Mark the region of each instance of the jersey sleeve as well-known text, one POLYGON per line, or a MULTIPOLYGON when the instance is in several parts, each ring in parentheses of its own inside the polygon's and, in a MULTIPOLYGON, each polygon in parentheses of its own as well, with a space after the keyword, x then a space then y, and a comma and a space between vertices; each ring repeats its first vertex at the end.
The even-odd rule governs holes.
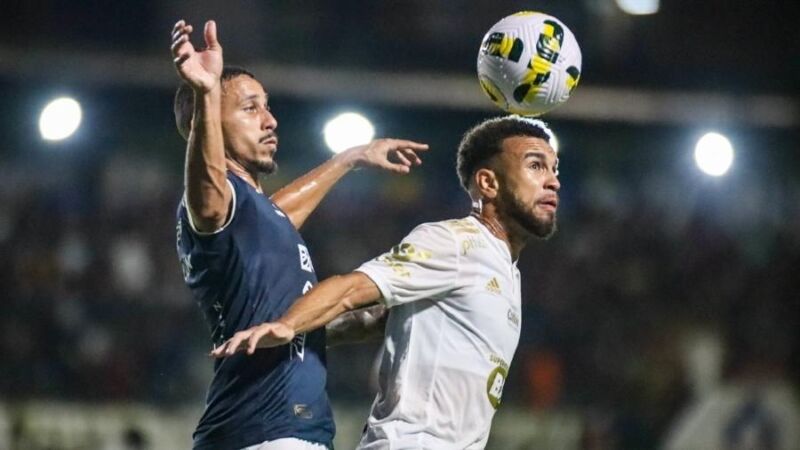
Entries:
POLYGON ((237 183, 232 183, 230 179, 226 179, 226 182, 231 190, 232 197, 227 218, 223 225, 217 230, 209 232, 204 232, 198 231, 194 223, 193 216, 186 198, 186 193, 184 193, 184 197, 182 201, 185 211, 185 216, 188 222, 189 228, 193 234, 201 237, 217 235, 225 231, 235 218, 236 212, 240 205, 237 202, 240 197, 237 192, 237 183))
POLYGON ((456 240, 453 232, 441 223, 430 223, 419 226, 389 251, 362 265, 356 270, 366 274, 379 288, 384 303, 389 307, 424 299, 435 299, 443 296, 456 288, 459 274, 459 257, 456 240))

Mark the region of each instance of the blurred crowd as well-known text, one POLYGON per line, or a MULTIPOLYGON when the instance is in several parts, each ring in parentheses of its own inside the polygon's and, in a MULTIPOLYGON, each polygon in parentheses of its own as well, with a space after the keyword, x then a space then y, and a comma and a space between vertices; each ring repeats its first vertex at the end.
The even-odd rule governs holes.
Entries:
MULTIPOLYGON (((503 400, 542 413, 565 407, 580 411, 587 419, 586 446, 607 441, 648 446, 660 439, 681 410, 694 398, 726 379, 774 378, 798 381, 798 306, 800 294, 800 185, 782 185, 778 197, 769 183, 701 194, 655 173, 631 180, 596 171, 575 179, 565 178, 558 233, 550 242, 533 242, 518 262, 523 275, 523 331, 503 400)), ((4 289, 0 321, 0 397, 8 401, 49 398, 89 401, 141 401, 158 405, 201 404, 211 369, 207 328, 182 281, 175 253, 175 210, 181 194, 181 174, 153 159, 119 156, 92 169, 66 168, 43 180, 35 168, 0 165, 0 284, 4 289)), ((418 222, 466 215, 468 204, 451 173, 446 177, 373 178, 367 173, 335 190, 303 229, 320 278, 349 270, 393 245, 418 222)), ((331 397, 336 401, 370 401, 368 389, 375 352, 346 352, 348 370, 341 370, 343 352, 332 351, 329 360, 331 397)))

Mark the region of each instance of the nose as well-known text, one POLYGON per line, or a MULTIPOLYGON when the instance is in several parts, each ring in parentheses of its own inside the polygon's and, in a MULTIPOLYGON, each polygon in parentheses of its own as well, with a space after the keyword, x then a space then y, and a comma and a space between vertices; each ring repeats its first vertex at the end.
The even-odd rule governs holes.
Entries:
POLYGON ((261 124, 261 130, 273 129, 273 130, 277 128, 278 124, 277 120, 274 116, 269 109, 264 108, 262 111, 261 124))
POLYGON ((561 186, 558 177, 556 173, 551 172, 549 177, 547 179, 545 184, 545 188, 551 190, 555 192, 559 191, 561 186))

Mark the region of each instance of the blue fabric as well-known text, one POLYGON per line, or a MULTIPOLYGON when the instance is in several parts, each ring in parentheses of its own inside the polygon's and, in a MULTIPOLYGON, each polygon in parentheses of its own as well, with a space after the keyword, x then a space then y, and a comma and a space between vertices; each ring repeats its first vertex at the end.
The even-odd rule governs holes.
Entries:
MULTIPOLYGON (((178 209, 177 246, 185 280, 201 309, 210 328, 213 344, 219 345, 237 332, 267 321, 272 321, 283 315, 293 302, 317 282, 308 251, 300 235, 283 212, 270 199, 230 172, 227 176, 234 189, 235 199, 229 223, 217 233, 206 235, 192 231, 183 201, 178 209)), ((258 350, 251 357, 241 354, 215 361, 214 376, 208 391, 205 410, 194 434, 194 449, 238 449, 268 440, 292 437, 331 446, 335 430, 332 414, 325 389, 326 377, 325 335, 323 328, 304 335, 298 335, 290 345, 258 350)))

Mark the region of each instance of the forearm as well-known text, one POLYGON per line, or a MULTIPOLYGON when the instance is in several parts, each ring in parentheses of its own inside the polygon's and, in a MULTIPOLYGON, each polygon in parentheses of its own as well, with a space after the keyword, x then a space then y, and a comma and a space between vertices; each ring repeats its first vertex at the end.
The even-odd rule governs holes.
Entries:
POLYGON ((360 342, 378 338, 384 335, 385 327, 388 316, 388 311, 382 303, 376 305, 362 308, 345 313, 330 322, 326 327, 326 339, 328 347, 344 344, 360 342))
POLYGON ((316 329, 327 324, 342 314, 373 303, 380 298, 380 293, 376 285, 365 274, 358 272, 340 276, 335 276, 327 279, 312 289, 293 305, 279 321, 293 329, 296 334, 316 329))
POLYGON ((188 142, 186 161, 185 184, 188 205, 195 218, 203 225, 212 226, 221 224, 227 214, 230 194, 226 185, 226 168, 221 121, 221 89, 218 85, 207 93, 196 92, 191 133, 188 142))
POLYGON ((289 217, 295 227, 299 229, 335 184, 355 166, 354 156, 346 152, 337 155, 274 193, 271 198, 289 217))

